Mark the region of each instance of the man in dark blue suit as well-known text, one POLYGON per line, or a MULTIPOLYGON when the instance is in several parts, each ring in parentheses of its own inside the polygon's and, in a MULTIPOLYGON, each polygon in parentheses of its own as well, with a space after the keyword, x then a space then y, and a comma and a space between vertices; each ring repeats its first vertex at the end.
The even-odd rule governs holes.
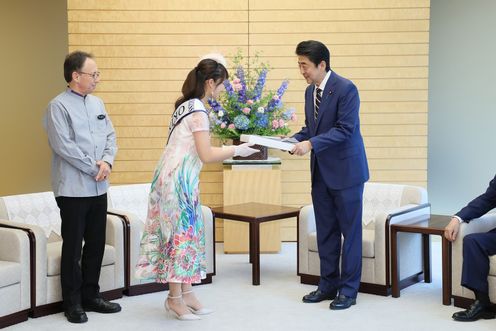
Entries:
MULTIPOLYGON (((492 319, 496 317, 495 313, 491 309, 491 303, 489 298, 488 277, 490 268, 489 255, 496 255, 496 228, 486 233, 473 233, 468 235, 463 238, 463 260, 461 285, 473 291, 477 300, 466 310, 454 313, 452 317, 458 321, 474 321, 480 319, 492 319)), ((486 192, 474 199, 465 207, 455 214, 450 222, 445 229, 445 237, 451 241, 455 240, 459 231, 460 224, 480 217, 492 209, 496 207, 496 176, 490 182, 486 192)))
POLYGON ((351 81, 340 76, 330 69, 330 53, 326 46, 320 42, 311 40, 298 43, 296 50, 300 71, 309 85, 305 92, 305 127, 292 137, 299 141, 291 152, 297 155, 304 155, 310 151, 311 158, 312 200, 316 219, 317 239, 320 261, 320 279, 318 289, 303 297, 304 302, 317 302, 334 299, 329 308, 335 310, 348 308, 355 303, 360 282, 362 265, 362 204, 364 184, 369 178, 368 166, 362 137, 360 131, 359 111, 360 103, 357 89, 351 81), (341 269, 339 262, 342 254, 341 269), (342 236, 344 240, 341 248, 342 236))

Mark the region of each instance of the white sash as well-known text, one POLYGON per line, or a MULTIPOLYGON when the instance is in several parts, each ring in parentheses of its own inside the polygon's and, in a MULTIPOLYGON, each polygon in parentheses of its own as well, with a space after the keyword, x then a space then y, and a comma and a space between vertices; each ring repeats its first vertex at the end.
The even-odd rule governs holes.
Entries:
POLYGON ((169 141, 173 131, 178 124, 187 116, 195 112, 204 112, 208 115, 207 111, 206 111, 205 107, 201 101, 197 99, 191 99, 184 102, 176 109, 172 115, 171 120, 169 126, 169 133, 167 145, 169 141))

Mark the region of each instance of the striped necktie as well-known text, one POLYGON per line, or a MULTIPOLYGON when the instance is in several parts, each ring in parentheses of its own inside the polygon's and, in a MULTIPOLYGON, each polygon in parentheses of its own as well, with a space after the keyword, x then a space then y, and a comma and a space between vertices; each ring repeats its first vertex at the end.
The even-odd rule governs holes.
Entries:
POLYGON ((316 122, 318 115, 318 113, 320 105, 322 98, 322 89, 318 88, 316 90, 315 106, 314 115, 314 119, 316 122))

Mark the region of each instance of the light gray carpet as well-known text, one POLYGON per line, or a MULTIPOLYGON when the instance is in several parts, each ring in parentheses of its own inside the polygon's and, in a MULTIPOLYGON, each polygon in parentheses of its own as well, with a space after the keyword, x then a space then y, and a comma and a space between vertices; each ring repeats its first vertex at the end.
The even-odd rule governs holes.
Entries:
POLYGON ((230 255, 222 254, 222 245, 217 245, 217 273, 212 284, 195 287, 196 293, 207 306, 216 310, 214 314, 204 317, 201 321, 181 322, 167 315, 163 308, 166 292, 123 298, 117 301, 124 307, 121 313, 108 315, 88 313, 89 320, 86 324, 76 325, 68 323, 62 313, 35 319, 7 328, 7 330, 45 330, 49 331, 62 330, 132 330, 137 331, 148 330, 237 330, 402 330, 496 330, 496 320, 462 323, 451 321, 451 315, 459 309, 453 306, 443 306, 441 298, 440 247, 439 242, 433 242, 433 284, 420 283, 403 290, 400 298, 385 297, 365 294, 359 294, 357 305, 345 311, 332 311, 328 309, 329 301, 316 304, 303 304, 300 298, 315 287, 300 284, 296 272, 296 243, 284 243, 280 254, 262 254, 261 259, 261 286, 251 286, 251 266, 248 262, 248 256, 240 254, 230 255))

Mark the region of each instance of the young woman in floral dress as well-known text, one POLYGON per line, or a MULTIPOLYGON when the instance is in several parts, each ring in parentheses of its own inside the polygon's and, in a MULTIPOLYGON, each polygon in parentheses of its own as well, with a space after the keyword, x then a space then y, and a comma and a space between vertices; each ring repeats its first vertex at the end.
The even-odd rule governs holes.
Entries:
POLYGON ((217 98, 223 87, 223 82, 228 76, 223 56, 216 55, 202 60, 189 73, 182 87, 182 95, 175 103, 176 108, 169 127, 169 139, 153 177, 149 199, 148 214, 141 242, 141 250, 136 269, 136 277, 143 279, 152 279, 157 282, 169 283, 169 293, 165 303, 166 310, 181 320, 193 320, 200 319, 199 315, 205 315, 213 311, 203 307, 192 291, 192 284, 201 282, 206 276, 205 233, 199 196, 199 176, 203 163, 218 162, 237 155, 247 156, 259 151, 246 144, 237 146, 211 147, 209 129, 209 118, 205 106, 209 98, 217 98))

